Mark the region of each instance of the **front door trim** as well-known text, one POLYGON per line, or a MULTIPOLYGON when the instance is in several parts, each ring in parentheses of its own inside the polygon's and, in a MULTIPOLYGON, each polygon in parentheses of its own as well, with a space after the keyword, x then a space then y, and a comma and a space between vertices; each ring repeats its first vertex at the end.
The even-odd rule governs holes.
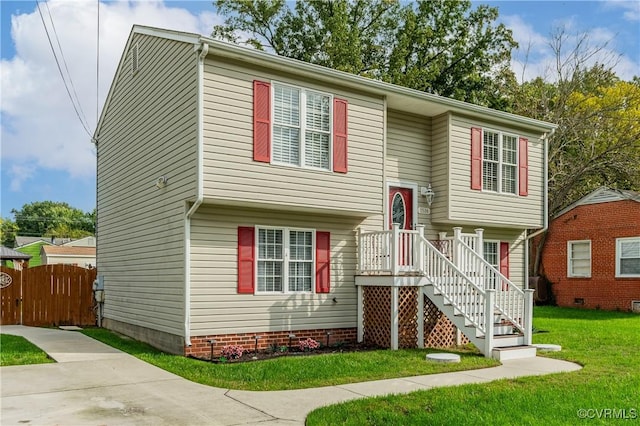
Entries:
POLYGON ((387 180, 385 187, 384 202, 384 229, 389 231, 389 219, 390 211, 389 198, 390 188, 392 187, 407 188, 412 190, 412 228, 415 229, 415 227, 418 223, 418 196, 417 198, 418 190, 418 186, 416 183, 403 181, 387 180))

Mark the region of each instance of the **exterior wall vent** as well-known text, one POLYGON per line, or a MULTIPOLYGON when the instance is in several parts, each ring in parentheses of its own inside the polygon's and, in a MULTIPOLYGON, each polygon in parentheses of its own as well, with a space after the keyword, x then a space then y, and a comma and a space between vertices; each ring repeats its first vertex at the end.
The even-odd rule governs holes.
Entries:
POLYGON ((635 313, 640 313, 640 300, 633 300, 631 303, 631 311, 635 313))

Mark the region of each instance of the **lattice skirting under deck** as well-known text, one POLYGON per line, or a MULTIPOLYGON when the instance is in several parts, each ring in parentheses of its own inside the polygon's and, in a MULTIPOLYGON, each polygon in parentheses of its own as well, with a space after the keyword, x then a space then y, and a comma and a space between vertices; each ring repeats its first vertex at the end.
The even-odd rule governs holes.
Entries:
MULTIPOLYGON (((403 348, 414 348, 418 346, 418 317, 419 297, 424 297, 424 337, 425 347, 438 348, 449 348, 457 345, 457 328, 433 303, 430 299, 422 294, 419 287, 400 287, 398 297, 399 326, 398 331, 398 347, 403 348)), ((363 286, 363 311, 364 343, 390 348, 391 338, 391 287, 373 286, 363 286)), ((460 344, 466 344, 470 341, 463 334, 460 344)))

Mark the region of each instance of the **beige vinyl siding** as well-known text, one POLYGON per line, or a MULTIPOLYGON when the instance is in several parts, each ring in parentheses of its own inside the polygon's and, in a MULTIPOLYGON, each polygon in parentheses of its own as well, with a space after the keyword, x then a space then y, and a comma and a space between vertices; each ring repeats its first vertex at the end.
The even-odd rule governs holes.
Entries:
MULTIPOLYGON (((522 229, 543 227, 543 165, 544 147, 539 134, 535 134, 516 128, 506 128, 487 121, 481 121, 451 114, 449 118, 448 163, 448 176, 449 186, 447 194, 446 210, 439 205, 434 212, 433 221, 457 224, 476 224, 482 226, 504 226, 522 229), (529 170, 528 196, 522 196, 484 191, 471 190, 471 171, 470 132, 472 127, 478 127, 505 132, 527 138, 529 142, 528 150, 529 170)), ((435 156, 438 162, 444 160, 444 154, 440 152, 435 156)), ((437 175, 440 181, 442 174, 440 170, 437 175)), ((439 194, 439 188, 433 189, 439 194)))
MULTIPOLYGON (((391 185, 395 182, 415 184, 419 187, 417 197, 418 205, 413 207, 417 210, 419 207, 428 208, 426 198, 420 195, 420 188, 428 186, 431 182, 432 154, 432 118, 425 116, 413 115, 389 109, 387 116, 387 147, 385 159, 386 163, 386 179, 391 185)), ((432 235, 430 215, 418 212, 417 222, 426 226, 425 231, 426 235, 432 235)), ((385 200, 389 196, 385 192, 385 200)))
POLYGON ((450 125, 449 114, 443 114, 432 119, 432 169, 431 173, 433 190, 436 192, 432 206, 432 220, 441 222, 443 217, 447 217, 449 202, 450 191, 449 154, 449 139, 450 125))
POLYGON ((192 45, 145 35, 136 34, 130 46, 139 45, 139 70, 132 76, 129 51, 124 53, 124 63, 117 76, 98 140, 98 230, 97 245, 99 274, 104 276, 105 290, 104 318, 177 335, 183 334, 184 310, 184 225, 185 202, 196 197, 197 97, 197 57, 192 45), (159 189, 155 184, 160 175, 169 178, 166 187, 159 189))
POLYGON ((198 210, 192 221, 191 260, 191 335, 223 334, 246 332, 281 331, 305 329, 355 327, 357 306, 354 278, 356 267, 356 230, 360 220, 336 216, 306 214, 205 205, 198 210), (331 291, 327 294, 263 294, 259 295, 237 294, 237 230, 239 226, 252 226, 256 225, 307 228, 330 232, 331 250, 331 291))
POLYGON ((263 69, 249 69, 237 64, 221 60, 210 55, 205 64, 204 101, 204 134, 205 138, 204 159, 204 186, 205 198, 218 203, 233 204, 248 204, 259 206, 311 211, 318 209, 333 213, 364 216, 381 212, 382 208, 383 114, 383 99, 300 80, 292 76, 272 73, 263 69), (330 94, 336 97, 348 100, 348 174, 263 163, 253 161, 253 80, 281 82, 330 94))

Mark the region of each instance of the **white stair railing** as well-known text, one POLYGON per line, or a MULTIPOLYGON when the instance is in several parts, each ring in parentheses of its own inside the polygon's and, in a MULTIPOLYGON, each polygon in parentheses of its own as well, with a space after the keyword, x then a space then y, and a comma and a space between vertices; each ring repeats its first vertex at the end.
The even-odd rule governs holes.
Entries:
POLYGON ((434 288, 442 297, 472 325, 476 327, 481 333, 485 333, 488 328, 492 328, 493 322, 492 315, 486 317, 486 301, 487 295, 484 289, 478 286, 439 250, 421 235, 420 239, 421 245, 424 249, 424 274, 431 281, 434 288))
POLYGON ((526 313, 526 293, 517 286, 485 260, 483 256, 475 251, 462 239, 457 239, 455 243, 456 263, 464 273, 480 287, 486 290, 490 289, 495 291, 495 304, 494 308, 498 311, 511 323, 524 334, 528 334, 526 324, 528 311, 526 313))

